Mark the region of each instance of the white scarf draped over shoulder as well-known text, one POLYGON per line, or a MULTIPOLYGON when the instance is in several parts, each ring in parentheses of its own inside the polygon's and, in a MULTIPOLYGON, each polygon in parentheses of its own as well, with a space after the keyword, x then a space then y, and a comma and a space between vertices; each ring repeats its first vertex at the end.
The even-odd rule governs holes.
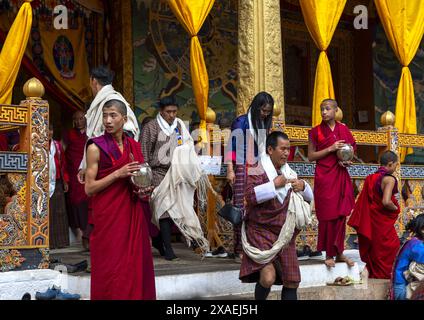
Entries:
MULTIPOLYGON (((135 115, 129 104, 119 92, 115 91, 112 85, 106 85, 97 93, 88 110, 85 116, 87 121, 87 127, 86 134, 88 139, 100 136, 104 134, 103 118, 103 114, 102 110, 105 103, 111 100, 118 100, 123 102, 127 108, 127 121, 124 125, 124 130, 133 134, 133 138, 137 141, 139 140, 140 132, 137 120, 135 115)), ((85 170, 87 166, 86 159, 86 145, 84 149, 84 154, 78 170, 85 170)))
MULTIPOLYGON (((185 237, 189 246, 193 240, 205 253, 209 248, 209 244, 203 233, 198 217, 193 207, 195 189, 198 189, 198 198, 205 198, 204 185, 208 185, 208 178, 203 172, 200 166, 200 162, 194 148, 193 140, 190 135, 184 124, 180 119, 176 119, 176 122, 180 122, 182 130, 183 145, 176 147, 173 153, 170 167, 161 183, 154 190, 151 196, 152 218, 152 222, 159 227, 159 220, 166 211, 185 237)), ((166 129, 168 133, 172 133, 172 126, 166 129)))
POLYGON ((140 132, 137 120, 135 115, 129 104, 121 94, 115 90, 112 85, 106 85, 97 93, 94 99, 91 104, 89 109, 86 114, 87 124, 87 130, 86 134, 89 139, 95 137, 101 136, 104 132, 103 120, 102 113, 102 109, 104 105, 107 101, 113 100, 117 100, 121 101, 126 105, 127 109, 127 117, 128 119, 124 126, 124 130, 132 133, 135 140, 138 141, 139 139, 140 132))
POLYGON ((180 118, 176 118, 171 125, 162 117, 160 113, 158 113, 156 119, 158 123, 160 128, 164 133, 167 136, 171 136, 174 132, 177 127, 179 123, 182 131, 181 134, 183 140, 183 144, 190 140, 193 141, 193 140, 187 128, 184 123, 180 118))
MULTIPOLYGON (((312 191, 309 186, 305 181, 305 192, 291 192, 289 202, 285 223, 283 225, 278 238, 271 249, 263 251, 251 245, 247 239, 245 221, 242 225, 242 244, 244 252, 254 261, 260 264, 266 264, 273 260, 276 255, 282 250, 288 246, 294 234, 295 228, 301 230, 308 226, 312 221, 311 210, 312 206, 306 200, 313 201, 312 191)), ((271 184, 278 175, 277 171, 274 166, 268 154, 262 154, 260 162, 271 184)), ((292 185, 288 183, 283 187, 275 189, 276 197, 282 205, 292 185)), ((286 179, 297 179, 297 175, 295 171, 294 172, 287 163, 281 167, 281 171, 286 179)))
MULTIPOLYGON (((251 110, 249 109, 248 113, 247 114, 249 129, 249 131, 251 135, 254 139, 258 147, 258 153, 260 157, 266 154, 266 140, 267 134, 266 129, 260 129, 258 130, 259 136, 257 136, 256 132, 255 132, 252 120, 251 110)), ((263 120, 262 122, 262 127, 264 127, 263 120)))

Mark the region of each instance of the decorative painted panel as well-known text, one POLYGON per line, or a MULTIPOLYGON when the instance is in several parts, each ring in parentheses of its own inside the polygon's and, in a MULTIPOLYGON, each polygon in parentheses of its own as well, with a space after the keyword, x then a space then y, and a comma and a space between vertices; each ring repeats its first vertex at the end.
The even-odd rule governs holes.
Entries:
POLYGON ((8 173, 2 177, 2 189, 7 183, 13 188, 9 194, 5 194, 2 191, 2 197, 6 196, 6 201, 1 201, 6 204, 1 209, 2 214, 0 216, 0 247, 14 247, 27 246, 28 224, 28 216, 26 208, 26 194, 27 188, 26 184, 27 178, 27 174, 15 173, 8 173), (13 194, 8 201, 7 196, 13 194))
POLYGON ((27 170, 28 155, 25 153, 0 152, 0 173, 3 172, 26 172, 27 170))
MULTIPOLYGON (((386 146, 388 143, 388 136, 386 132, 371 131, 351 130, 353 136, 358 144, 363 145, 369 145, 386 146)), ((280 130, 285 132, 289 137, 291 141, 298 142, 298 141, 308 143, 308 133, 311 127, 293 126, 288 125, 284 126, 279 122, 274 122, 274 126, 273 130, 280 130)))
MULTIPOLYGON (((25 248, 48 248, 48 176, 48 102, 43 100, 27 100, 21 102, 21 106, 11 106, 11 107, 29 111, 27 129, 21 131, 20 147, 24 152, 15 153, 11 152, 0 152, 0 178, 5 180, 3 185, 9 185, 12 190, 7 190, 8 194, 3 194, 4 198, 2 202, 7 203, 1 208, 3 214, 0 215, 0 247, 5 250, 25 248)), ((9 252, 7 257, 12 257, 9 252)))
POLYGON ((47 192, 49 183, 48 178, 48 108, 46 101, 28 101, 23 103, 29 103, 32 112, 30 125, 31 139, 30 151, 31 161, 29 174, 29 178, 32 182, 29 196, 31 213, 30 218, 30 229, 29 246, 48 247, 48 213, 49 193, 47 192))
POLYGON ((28 109, 26 106, 4 105, 0 105, 0 124, 15 125, 26 125, 28 120, 28 109))
POLYGON ((399 142, 400 146, 416 147, 420 148, 424 148, 424 135, 418 135, 402 134, 403 133, 399 134, 399 142))

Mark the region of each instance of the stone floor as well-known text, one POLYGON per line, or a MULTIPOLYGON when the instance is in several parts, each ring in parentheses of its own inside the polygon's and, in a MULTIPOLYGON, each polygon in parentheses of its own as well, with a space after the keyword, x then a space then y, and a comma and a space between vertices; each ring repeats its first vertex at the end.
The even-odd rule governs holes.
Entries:
MULTIPOLYGON (((235 262, 235 260, 231 258, 203 258, 182 243, 173 243, 173 247, 176 254, 180 259, 172 262, 166 260, 160 256, 156 249, 152 248, 154 263, 154 267, 156 276, 172 275, 181 274, 210 272, 211 271, 218 271, 239 270, 240 264, 235 262)), ((69 247, 64 249, 50 250, 50 258, 59 260, 62 264, 76 264, 86 259, 89 264, 90 260, 89 252, 84 250, 80 243, 76 243, 69 247)), ((307 260, 305 261, 299 261, 300 265, 313 265, 323 263, 316 260, 307 260)), ((89 276, 89 273, 81 272, 72 274, 76 276, 89 276)))
MULTIPOLYGON (((152 250, 154 262, 156 281, 157 298, 161 300, 188 299, 229 299, 248 300, 253 298, 254 284, 242 284, 238 279, 238 272, 240 265, 230 258, 202 258, 190 248, 186 247, 184 243, 174 243, 173 246, 176 254, 181 260, 172 262, 162 259, 155 249, 152 250)), ((351 250, 344 253, 357 263, 354 268, 350 269, 343 263, 338 263, 334 269, 329 270, 324 266, 323 261, 313 260, 300 261, 302 280, 298 293, 300 300, 342 300, 357 299, 378 300, 385 299, 388 285, 387 281, 367 280, 361 284, 348 287, 334 287, 326 286, 326 282, 333 281, 336 277, 349 275, 357 281, 361 278, 360 274, 364 268, 364 263, 360 261, 357 250, 351 250)), ((85 260, 90 261, 89 252, 83 250, 80 243, 65 249, 52 250, 50 254, 51 259, 58 259, 64 264, 75 264, 85 260)), ((70 289, 81 294, 85 299, 89 299, 90 283, 90 274, 85 272, 71 273, 72 279, 70 283, 70 289)), ((275 286, 268 299, 279 299, 281 287, 275 286)))

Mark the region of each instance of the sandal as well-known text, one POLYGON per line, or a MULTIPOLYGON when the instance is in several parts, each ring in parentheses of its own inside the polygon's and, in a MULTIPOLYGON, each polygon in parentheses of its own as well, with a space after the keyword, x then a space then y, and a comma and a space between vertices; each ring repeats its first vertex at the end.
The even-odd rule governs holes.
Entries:
POLYGON ((334 282, 327 283, 328 286, 349 286, 354 284, 354 283, 353 279, 348 276, 344 277, 337 277, 334 281, 334 282))

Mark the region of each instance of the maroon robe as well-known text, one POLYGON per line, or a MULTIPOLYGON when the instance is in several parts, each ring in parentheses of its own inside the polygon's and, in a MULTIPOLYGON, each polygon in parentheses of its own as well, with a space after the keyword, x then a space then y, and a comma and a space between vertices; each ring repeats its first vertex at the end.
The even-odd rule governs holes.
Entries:
POLYGON ((382 204, 383 194, 381 183, 384 176, 389 175, 386 168, 382 167, 375 174, 369 175, 366 179, 361 193, 356 203, 351 217, 348 222, 349 225, 356 229, 358 234, 359 248, 361 260, 365 262, 368 270, 370 278, 390 279, 393 264, 400 246, 400 242, 396 231, 394 225, 397 220, 400 209, 398 202, 394 195, 398 193, 397 182, 393 190, 391 199, 398 208, 398 210, 394 211, 386 209, 382 204))
MULTIPOLYGON (((339 159, 334 151, 316 162, 315 176, 314 183, 314 194, 316 214, 319 222, 318 229, 318 241, 317 250, 322 251, 326 251, 327 256, 333 256, 343 253, 345 236, 346 218, 351 212, 354 206, 354 196, 353 185, 348 170, 338 164, 339 159)), ((322 122, 321 124, 313 128, 310 132, 310 139, 314 145, 317 152, 329 147, 339 140, 345 140, 345 143, 350 143, 356 151, 356 143, 348 127, 340 122, 336 122, 333 132, 326 123, 322 122)))
POLYGON ((65 154, 67 162, 67 170, 70 176, 69 187, 69 200, 72 205, 77 205, 83 201, 87 201, 87 197, 84 190, 84 185, 78 182, 77 176, 79 169, 80 164, 82 160, 84 152, 84 149, 87 139, 85 132, 83 133, 76 129, 72 129, 65 135, 64 140, 66 145, 66 149, 65 154))
MULTIPOLYGON (((137 300, 141 299, 152 300, 156 299, 155 286, 155 281, 152 256, 147 226, 140 199, 135 193, 129 178, 118 180, 102 191, 92 197, 92 220, 94 227, 90 237, 91 271, 91 300, 137 300)), ((124 136, 123 140, 124 150, 122 155, 114 139, 110 135, 106 134, 88 141, 93 142, 101 149, 98 173, 96 179, 101 179, 134 160, 143 163, 144 161, 140 146, 134 139, 124 136)))
MULTIPOLYGON (((254 187, 270 182, 265 172, 264 173, 260 175, 248 175, 246 186, 246 198, 247 204, 245 222, 247 240, 250 244, 259 249, 264 250, 270 249, 275 241, 277 240, 286 218, 290 196, 290 191, 287 195, 282 205, 277 198, 258 204, 256 198, 254 187)), ((299 231, 296 229, 291 241, 287 247, 279 252, 270 263, 273 263, 276 269, 276 279, 275 284, 280 285, 284 283, 289 283, 292 285, 298 285, 301 280, 299 265, 296 252, 295 242, 299 231)), ((250 259, 247 254, 243 254, 242 262, 239 277, 241 281, 250 283, 259 281, 259 275, 260 271, 265 265, 259 264, 250 259)))
POLYGON ((67 194, 68 205, 69 223, 70 227, 74 229, 78 228, 82 230, 86 229, 88 217, 88 198, 84 190, 84 185, 80 183, 77 178, 79 167, 83 157, 84 149, 87 139, 86 133, 81 133, 80 130, 72 129, 67 132, 64 138, 65 143, 67 146, 65 153, 67 164, 67 170, 69 174, 69 190, 67 194))
POLYGON ((7 135, 5 133, 1 133, 0 131, 0 151, 7 151, 9 150, 8 146, 8 142, 7 135))

